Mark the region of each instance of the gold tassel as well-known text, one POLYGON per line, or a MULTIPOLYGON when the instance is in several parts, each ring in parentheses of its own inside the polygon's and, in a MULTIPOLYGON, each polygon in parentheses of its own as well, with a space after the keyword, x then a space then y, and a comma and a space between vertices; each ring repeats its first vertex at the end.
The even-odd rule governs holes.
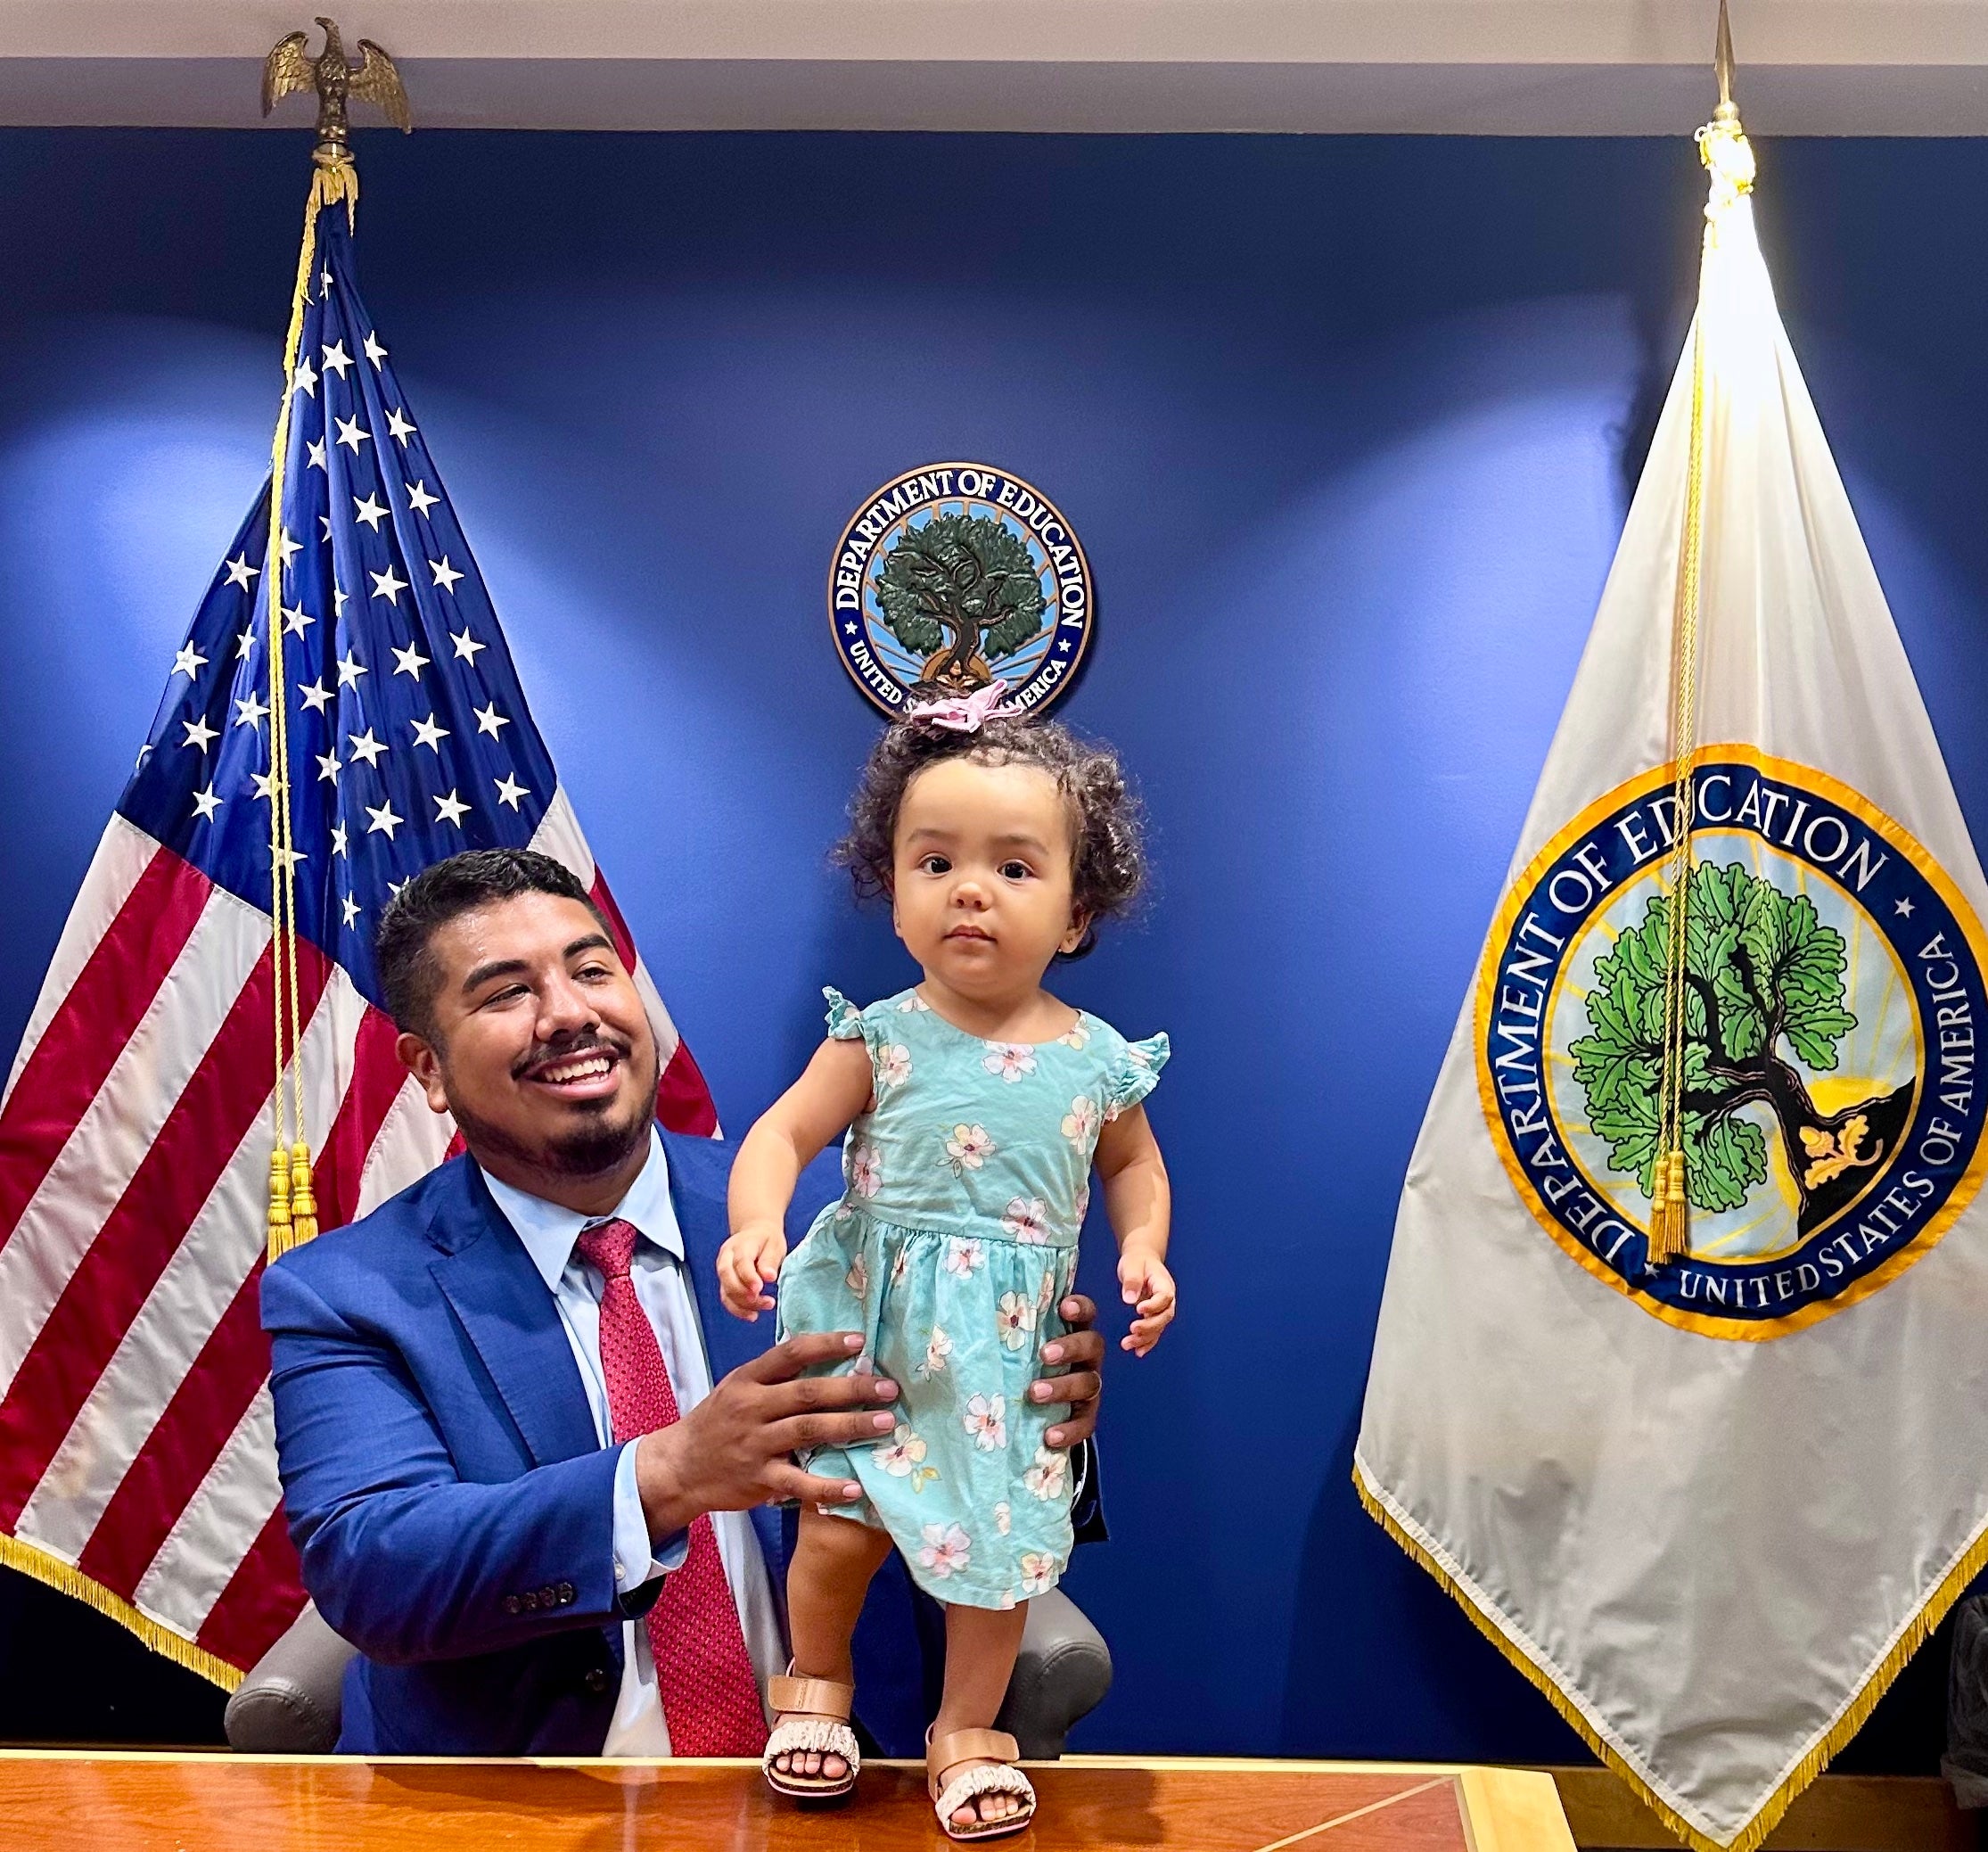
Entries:
POLYGON ((272 1152, 270 1166, 269 1200, 267 1214, 267 1255, 272 1262, 292 1247, 291 1165, 283 1147, 279 1145, 272 1152))
POLYGON ((1647 1247, 1649 1263, 1660 1265, 1684 1255, 1688 1250, 1688 1209, 1685 1152, 1680 1147, 1658 1155, 1652 1179, 1652 1209, 1647 1247))
POLYGON ((292 1148, 290 1179, 290 1245, 298 1246, 315 1239, 318 1231, 309 1147, 306 1141, 299 1140, 292 1148))

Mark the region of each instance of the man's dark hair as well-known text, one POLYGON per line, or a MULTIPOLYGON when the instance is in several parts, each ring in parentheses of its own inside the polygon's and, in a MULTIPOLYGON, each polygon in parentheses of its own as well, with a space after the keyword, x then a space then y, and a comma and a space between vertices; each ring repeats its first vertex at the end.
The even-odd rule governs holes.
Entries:
POLYGON ((388 1010, 398 1028, 433 1041, 434 1002, 443 977, 431 950, 433 934, 451 919, 491 902, 538 892, 576 901, 586 906, 607 932, 610 926, 585 887, 568 868, 547 855, 526 849, 487 849, 464 852, 433 864, 408 881, 387 909, 375 936, 374 960, 388 1010))

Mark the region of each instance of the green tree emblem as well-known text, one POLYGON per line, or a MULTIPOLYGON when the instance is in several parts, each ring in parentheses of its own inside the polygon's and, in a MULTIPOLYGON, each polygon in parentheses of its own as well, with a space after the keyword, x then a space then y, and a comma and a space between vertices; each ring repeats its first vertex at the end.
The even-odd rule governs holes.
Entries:
MULTIPOLYGON (((1913 1083, 1827 1115, 1817 1109, 1803 1076, 1836 1069, 1842 1039, 1858 1025, 1845 994, 1846 948, 1843 934, 1823 923, 1808 896, 1787 893, 1742 864, 1700 864, 1688 876, 1685 1088, 1682 1101, 1688 1200, 1702 1212, 1737 1210, 1768 1176, 1766 1133, 1739 1108, 1759 1101, 1772 1112, 1799 1194, 1798 1230, 1804 1234, 1854 1198, 1894 1148, 1910 1113, 1913 1083)), ((1649 901, 1642 920, 1598 960, 1585 1006, 1590 1031, 1568 1047, 1592 1130, 1609 1145, 1611 1170, 1633 1175, 1647 1198, 1657 1153, 1659 1087, 1664 1029, 1664 974, 1671 900, 1662 895, 1649 901)))
POLYGON ((905 649, 925 658, 914 694, 945 696, 972 692, 994 679, 990 665, 1037 638, 1047 603, 1028 547, 999 519, 981 514, 940 514, 918 527, 905 527, 893 541, 880 575, 878 598, 890 630, 905 649))

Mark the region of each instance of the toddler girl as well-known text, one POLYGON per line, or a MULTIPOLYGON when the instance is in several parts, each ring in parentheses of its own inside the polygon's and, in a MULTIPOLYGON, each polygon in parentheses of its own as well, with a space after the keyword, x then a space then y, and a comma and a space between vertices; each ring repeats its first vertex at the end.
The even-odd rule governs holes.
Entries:
POLYGON ((781 1334, 860 1329, 868 1341, 853 1364, 898 1385, 896 1431, 875 1447, 817 1449, 809 1469, 860 1484, 863 1500, 847 1509, 803 1509, 787 1589, 793 1664, 768 1693, 778 1713, 763 1766, 776 1790, 816 1798, 849 1792, 856 1774, 850 1640, 869 1580, 893 1544, 947 1615, 943 1700, 928 1741, 928 1782, 941 1827, 957 1840, 1018 1831, 1036 1807, 1013 1737, 991 1730, 1018 1653, 1027 1600, 1056 1585, 1072 1547, 1068 1456, 1043 1444, 1055 1412, 1023 1400, 1072 1280, 1094 1163, 1119 1246, 1122 1295, 1138 1311, 1124 1346, 1143 1355, 1173 1317, 1168 1176, 1140 1102, 1169 1056, 1163 1034, 1136 1043, 1040 987, 1049 963, 1088 951, 1097 922, 1130 903, 1143 877, 1135 809, 1115 760, 1056 727, 999 712, 1000 684, 981 697, 915 710, 883 736, 867 766, 840 858, 863 890, 889 895, 894 926, 924 974, 918 986, 859 1010, 829 990, 828 1037, 796 1084, 752 1128, 731 1172, 731 1236, 718 1259, 724 1303, 743 1318, 774 1306, 765 1288, 777 1278, 781 1334), (846 1192, 788 1255, 782 1221, 803 1165, 843 1132, 846 1192))

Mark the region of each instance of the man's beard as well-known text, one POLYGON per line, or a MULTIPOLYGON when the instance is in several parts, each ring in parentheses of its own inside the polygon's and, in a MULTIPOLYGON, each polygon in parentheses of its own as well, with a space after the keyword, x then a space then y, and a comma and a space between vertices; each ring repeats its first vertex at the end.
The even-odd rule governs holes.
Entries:
POLYGON ((451 1111, 465 1143, 472 1153, 489 1152, 522 1165, 559 1176, 582 1178, 604 1174, 622 1164, 646 1140, 660 1084, 660 1069, 655 1085, 650 1088, 646 1106, 638 1105, 625 1124, 617 1124, 602 1116, 583 1124, 564 1135, 541 1146, 528 1146, 505 1129, 482 1119, 450 1100, 451 1111))

